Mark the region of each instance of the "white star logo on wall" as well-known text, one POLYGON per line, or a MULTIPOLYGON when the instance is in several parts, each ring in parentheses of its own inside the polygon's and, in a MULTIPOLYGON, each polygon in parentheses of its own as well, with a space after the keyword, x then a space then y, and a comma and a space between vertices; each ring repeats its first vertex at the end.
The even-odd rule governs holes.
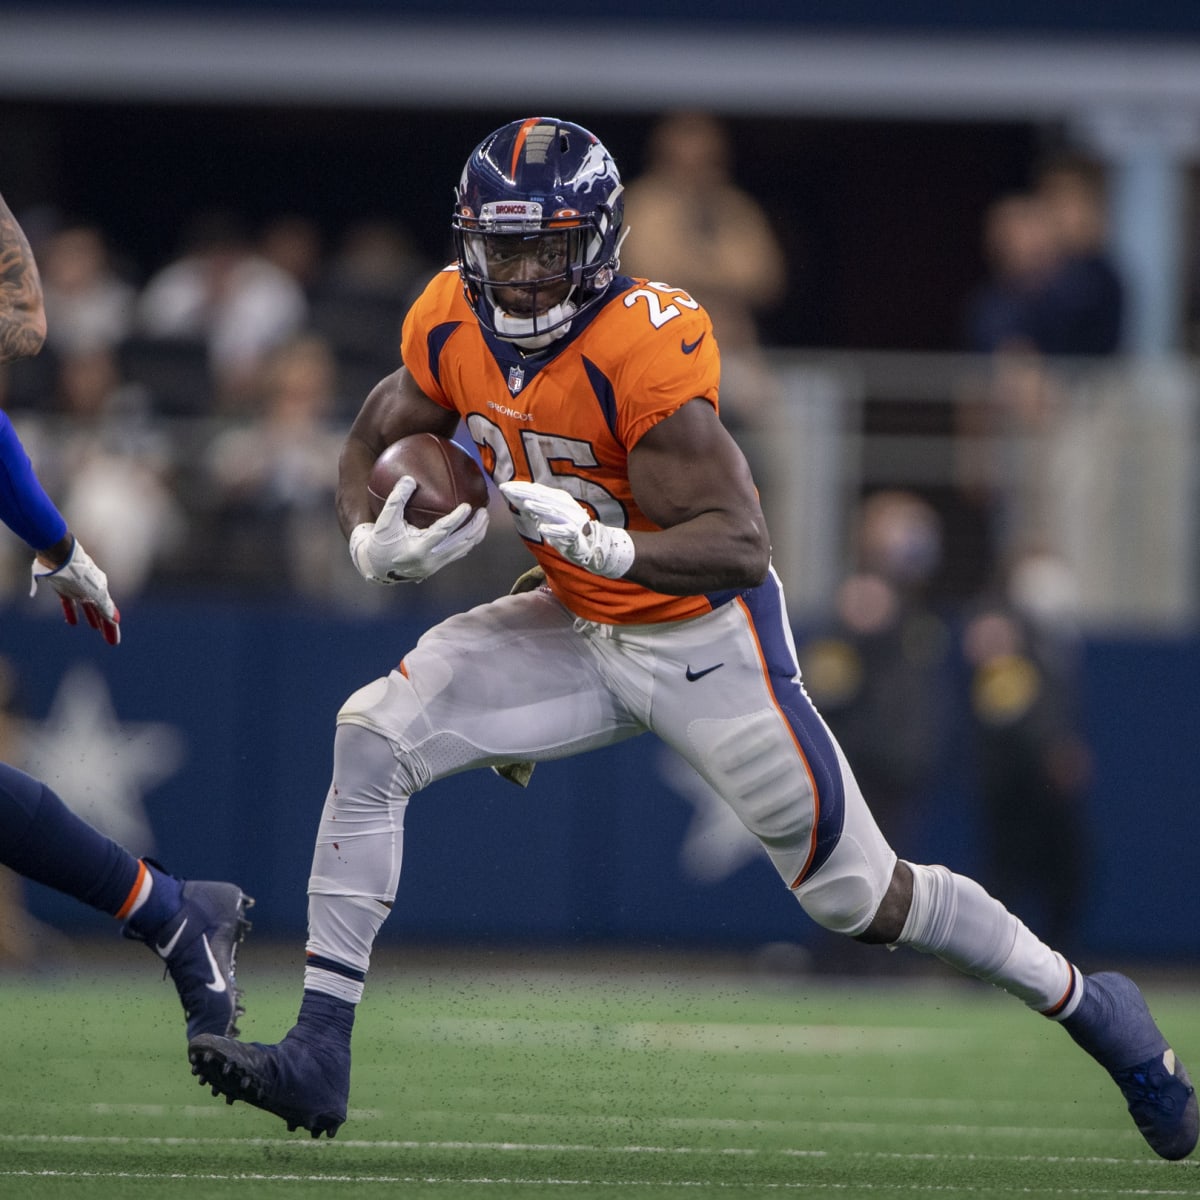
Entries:
POLYGON ((120 722, 114 709, 108 687, 100 673, 90 665, 75 665, 63 675, 45 721, 25 724, 25 770, 51 787, 73 811, 137 856, 154 851, 154 836, 143 803, 144 794, 176 772, 185 758, 184 738, 175 727, 162 723, 120 722))
POLYGON ((710 885, 720 883, 748 863, 757 860, 762 854, 761 844, 746 828, 731 808, 688 763, 673 751, 663 748, 658 757, 658 772, 664 783, 691 805, 693 813, 679 854, 684 873, 698 882, 710 885))

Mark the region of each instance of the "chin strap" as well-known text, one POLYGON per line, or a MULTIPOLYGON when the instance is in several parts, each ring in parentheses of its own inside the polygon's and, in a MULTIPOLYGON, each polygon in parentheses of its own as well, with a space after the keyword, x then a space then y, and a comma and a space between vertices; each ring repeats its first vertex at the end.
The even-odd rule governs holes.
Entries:
POLYGON ((568 300, 554 306, 539 318, 520 318, 511 316, 493 303, 493 322, 497 336, 506 341, 510 341, 524 349, 541 349, 566 335, 571 328, 571 320, 579 307, 568 300), (544 333, 535 333, 534 329, 540 322, 549 324, 554 327, 544 333))

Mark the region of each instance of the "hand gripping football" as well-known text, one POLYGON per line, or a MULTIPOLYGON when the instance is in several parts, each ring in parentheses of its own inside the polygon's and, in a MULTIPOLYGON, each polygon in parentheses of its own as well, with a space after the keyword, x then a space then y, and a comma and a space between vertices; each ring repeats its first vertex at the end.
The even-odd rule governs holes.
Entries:
POLYGON ((404 518, 413 527, 424 529, 465 501, 475 509, 488 506, 488 491, 485 476, 477 463, 468 452, 455 442, 431 433, 418 433, 403 438, 386 447, 378 457, 368 477, 368 487, 374 517, 378 515, 397 481, 404 475, 412 476, 418 484, 405 509, 404 518))

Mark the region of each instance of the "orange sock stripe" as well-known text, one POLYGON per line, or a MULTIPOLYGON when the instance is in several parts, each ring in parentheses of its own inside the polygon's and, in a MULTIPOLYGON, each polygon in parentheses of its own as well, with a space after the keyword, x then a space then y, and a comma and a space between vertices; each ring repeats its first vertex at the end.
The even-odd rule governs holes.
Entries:
POLYGON ((152 879, 144 862, 138 859, 138 874, 134 884, 122 905, 115 915, 116 919, 121 920, 126 919, 144 898, 143 891, 147 896, 152 883, 152 879))
POLYGON ((1064 993, 1058 1002, 1048 1009, 1043 1010, 1043 1015, 1049 1018, 1054 1018, 1064 1009, 1076 991, 1077 985, 1077 972, 1075 967, 1069 963, 1070 975, 1070 981, 1064 993))

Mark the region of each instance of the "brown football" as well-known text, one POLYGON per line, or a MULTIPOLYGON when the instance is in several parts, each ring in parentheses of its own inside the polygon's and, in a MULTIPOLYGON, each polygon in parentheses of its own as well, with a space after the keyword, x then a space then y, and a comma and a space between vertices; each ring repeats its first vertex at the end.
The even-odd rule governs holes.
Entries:
POLYGON ((465 501, 475 508, 488 505, 488 491, 485 476, 477 463, 465 449, 451 440, 429 433, 418 433, 400 439, 383 449, 367 478, 373 513, 377 517, 397 481, 404 475, 411 475, 417 482, 417 487, 406 507, 404 515, 407 523, 423 529, 465 501))

